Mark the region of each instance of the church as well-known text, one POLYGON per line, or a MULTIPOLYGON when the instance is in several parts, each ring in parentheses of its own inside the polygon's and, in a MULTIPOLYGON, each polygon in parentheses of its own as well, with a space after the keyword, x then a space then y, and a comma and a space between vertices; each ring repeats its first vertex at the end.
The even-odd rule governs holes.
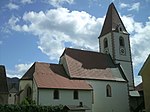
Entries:
POLYGON ((108 8, 105 20, 100 34, 98 38, 99 40, 99 46, 100 52, 89 51, 72 48, 66 48, 61 56, 60 55, 59 64, 55 64, 40 62, 35 62, 23 76, 20 80, 19 87, 20 94, 19 97, 20 104, 26 96, 27 97, 35 101, 37 105, 59 105, 59 104, 67 106, 71 111, 86 112, 130 112, 129 95, 129 91, 134 90, 133 70, 131 54, 130 41, 130 36, 125 27, 113 3, 111 3, 108 8))

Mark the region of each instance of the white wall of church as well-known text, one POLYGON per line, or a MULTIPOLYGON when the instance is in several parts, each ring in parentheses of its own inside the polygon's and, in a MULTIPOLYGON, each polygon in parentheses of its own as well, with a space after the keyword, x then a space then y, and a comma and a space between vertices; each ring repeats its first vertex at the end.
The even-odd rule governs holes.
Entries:
POLYGON ((129 82, 130 91, 131 90, 133 90, 134 84, 132 65, 130 44, 129 39, 129 35, 121 33, 115 32, 111 32, 107 34, 102 37, 101 36, 99 40, 100 44, 100 48, 102 53, 105 53, 104 44, 104 39, 107 38, 108 43, 108 47, 107 49, 109 50, 109 54, 111 55, 113 59, 116 63, 120 63, 129 82), (120 51, 120 47, 121 48, 119 44, 120 42, 119 43, 119 38, 120 36, 124 38, 124 43, 125 55, 121 55, 120 51))
POLYGON ((130 55, 131 55, 129 44, 130 44, 128 40, 129 37, 127 37, 129 36, 124 34, 113 32, 114 40, 115 55, 115 59, 126 60, 127 61, 131 61, 130 55), (124 39, 125 47, 125 53, 126 51, 125 55, 120 55, 120 51, 119 38, 121 35, 124 39))
POLYGON ((19 85, 19 91, 23 90, 24 91, 20 94, 19 98, 20 96, 19 100, 20 104, 23 100, 27 95, 27 89, 26 91, 27 87, 31 87, 32 89, 32 80, 20 80, 19 85))
POLYGON ((127 78, 129 82, 130 91, 132 88, 133 90, 134 84, 133 75, 132 66, 131 53, 130 48, 130 44, 128 39, 129 39, 128 35, 127 35, 120 33, 115 33, 114 31, 113 36, 114 34, 114 40, 115 44, 114 42, 115 48, 115 57, 116 63, 120 63, 120 64, 122 67, 127 78), (125 55, 121 55, 120 52, 119 46, 120 48, 119 42, 119 38, 121 35, 124 39, 125 47, 124 45, 125 49, 125 55))
POLYGON ((129 47, 130 49, 128 39, 128 35, 118 33, 114 32, 113 33, 113 37, 114 37, 112 41, 112 36, 111 32, 109 33, 102 37, 101 36, 99 40, 100 46, 100 51, 101 53, 105 53, 104 44, 104 39, 107 38, 108 42, 108 46, 109 54, 113 57, 113 48, 114 50, 114 55, 115 57, 114 58, 117 59, 129 61, 131 61, 130 55, 130 51, 129 47), (126 55, 120 55, 120 52, 119 39, 120 36, 124 37, 125 45, 125 47, 126 55), (114 42, 114 49, 113 47, 112 42, 114 42))
MULTIPOLYGON (((91 109, 92 109, 92 91, 87 91, 79 90, 79 99, 74 99, 73 96, 73 90, 59 90, 59 99, 55 99, 53 98, 53 94, 54 90, 52 89, 39 89, 39 104, 42 105, 60 105, 58 104, 65 105, 79 105, 79 102, 83 102, 83 105, 85 105, 89 107, 91 109)), ((88 111, 85 112, 91 112, 91 110, 88 110, 88 111)))
POLYGON ((107 38, 108 42, 108 50, 111 56, 112 56, 112 42, 111 33, 107 33, 109 34, 104 35, 106 36, 100 37, 99 41, 100 45, 100 51, 101 53, 105 53, 104 44, 104 39, 107 38))
POLYGON ((9 93, 8 98, 8 104, 15 104, 15 97, 16 93, 15 92, 13 93, 9 93))
POLYGON ((36 103, 36 105, 38 101, 37 96, 38 91, 36 83, 34 77, 33 79, 33 83, 32 96, 33 94, 32 98, 36 103))
POLYGON ((129 112, 129 108, 128 93, 127 83, 123 82, 104 81, 92 80, 87 80, 88 83, 93 87, 94 103, 92 109, 93 109, 92 112, 101 112, 99 111, 104 112, 129 112), (112 91, 112 97, 107 97, 106 94, 106 86, 108 83, 111 87, 112 91))
POLYGON ((132 73, 132 66, 130 62, 117 61, 115 62, 120 63, 121 67, 123 70, 125 74, 127 79, 129 82, 128 81, 129 85, 129 89, 132 90, 134 86, 134 81, 132 73))

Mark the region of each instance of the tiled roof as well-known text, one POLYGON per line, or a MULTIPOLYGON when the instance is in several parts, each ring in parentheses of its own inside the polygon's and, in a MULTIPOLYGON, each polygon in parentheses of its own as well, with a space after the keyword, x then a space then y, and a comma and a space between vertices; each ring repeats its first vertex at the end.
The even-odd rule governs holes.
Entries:
POLYGON ((5 66, 1 65, 0 66, 0 93, 8 93, 7 79, 6 76, 5 66))
POLYGON ((119 15, 113 3, 112 2, 109 6, 106 16, 103 27, 102 28, 101 34, 100 34, 99 38, 110 32, 115 31, 118 25, 122 25, 123 29, 122 30, 128 34, 128 33, 119 15))
POLYGON ((90 90, 92 89, 85 81, 81 80, 73 80, 69 79, 69 77, 67 76, 65 71, 62 65, 57 64, 53 64, 45 63, 35 62, 37 63, 34 63, 32 67, 29 70, 25 75, 27 76, 25 77, 24 75, 23 78, 27 79, 27 78, 31 79, 31 77, 35 77, 34 78, 39 89, 40 88, 51 88, 68 89, 75 89, 90 90), (32 73, 30 72, 29 71, 33 71, 31 76, 31 74, 29 74, 29 77, 27 73, 32 73))
POLYGON ((118 65, 114 64, 112 59, 110 55, 97 52, 88 51, 80 50, 76 49, 66 48, 62 56, 66 60, 67 66, 69 73, 70 77, 73 78, 91 79, 107 80, 120 81, 125 81, 125 80, 122 75, 122 73, 119 68, 118 70, 118 65))

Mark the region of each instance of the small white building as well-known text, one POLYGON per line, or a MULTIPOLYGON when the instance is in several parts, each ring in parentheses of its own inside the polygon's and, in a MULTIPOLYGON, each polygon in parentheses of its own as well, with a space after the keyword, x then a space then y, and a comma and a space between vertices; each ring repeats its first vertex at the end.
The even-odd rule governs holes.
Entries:
POLYGON ((16 88, 14 87, 9 90, 8 105, 9 104, 16 104, 17 103, 16 99, 17 101, 17 96, 16 96, 18 92, 16 88))

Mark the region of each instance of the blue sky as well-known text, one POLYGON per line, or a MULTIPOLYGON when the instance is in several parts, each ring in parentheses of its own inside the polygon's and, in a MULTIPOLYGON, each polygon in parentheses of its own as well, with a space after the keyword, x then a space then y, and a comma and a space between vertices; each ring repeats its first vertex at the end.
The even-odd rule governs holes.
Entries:
POLYGON ((65 47, 70 47, 89 50, 98 51, 98 37, 100 33, 108 6, 112 2, 114 3, 125 25, 127 30, 130 34, 130 38, 132 51, 132 57, 134 70, 135 80, 136 86, 142 79, 137 75, 139 71, 145 60, 150 52, 150 10, 150 0, 0 0, 0 64, 5 65, 7 72, 7 76, 14 77, 21 77, 24 73, 35 61, 39 61, 51 63, 58 63, 59 58, 65 47))

